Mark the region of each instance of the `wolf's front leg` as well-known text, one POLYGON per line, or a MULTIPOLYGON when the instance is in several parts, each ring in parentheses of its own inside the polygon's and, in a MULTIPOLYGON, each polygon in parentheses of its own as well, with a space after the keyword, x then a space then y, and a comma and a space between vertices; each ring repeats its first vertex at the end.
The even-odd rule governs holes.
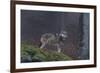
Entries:
POLYGON ((41 49, 45 47, 45 45, 47 44, 43 43, 42 44, 40 47, 41 49))
POLYGON ((60 53, 61 52, 61 48, 59 44, 57 44, 57 52, 60 53))

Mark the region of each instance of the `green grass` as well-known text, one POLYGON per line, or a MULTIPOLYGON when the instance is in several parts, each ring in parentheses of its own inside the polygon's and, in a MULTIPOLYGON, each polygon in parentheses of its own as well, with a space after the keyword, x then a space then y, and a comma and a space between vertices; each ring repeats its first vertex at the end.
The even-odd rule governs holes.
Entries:
POLYGON ((72 58, 62 53, 55 52, 51 51, 53 52, 44 51, 44 50, 39 48, 32 45, 27 44, 23 43, 21 45, 21 62, 38 62, 51 61, 59 61, 72 60, 72 58))

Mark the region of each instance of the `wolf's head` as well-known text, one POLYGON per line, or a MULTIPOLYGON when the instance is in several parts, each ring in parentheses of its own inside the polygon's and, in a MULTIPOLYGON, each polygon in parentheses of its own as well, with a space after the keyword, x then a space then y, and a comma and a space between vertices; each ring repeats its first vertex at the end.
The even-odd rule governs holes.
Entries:
POLYGON ((66 31, 61 31, 59 35, 59 36, 62 40, 63 41, 67 39, 68 35, 66 31))

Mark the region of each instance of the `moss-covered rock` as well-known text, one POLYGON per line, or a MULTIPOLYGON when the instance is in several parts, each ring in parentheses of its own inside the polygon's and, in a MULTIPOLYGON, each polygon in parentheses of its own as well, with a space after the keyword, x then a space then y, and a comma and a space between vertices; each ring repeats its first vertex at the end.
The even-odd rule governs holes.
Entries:
POLYGON ((72 60, 72 58, 62 53, 55 52, 51 51, 53 52, 45 51, 42 49, 35 47, 32 45, 27 44, 23 43, 25 44, 21 44, 21 62, 38 62, 51 61, 59 61, 72 60))

